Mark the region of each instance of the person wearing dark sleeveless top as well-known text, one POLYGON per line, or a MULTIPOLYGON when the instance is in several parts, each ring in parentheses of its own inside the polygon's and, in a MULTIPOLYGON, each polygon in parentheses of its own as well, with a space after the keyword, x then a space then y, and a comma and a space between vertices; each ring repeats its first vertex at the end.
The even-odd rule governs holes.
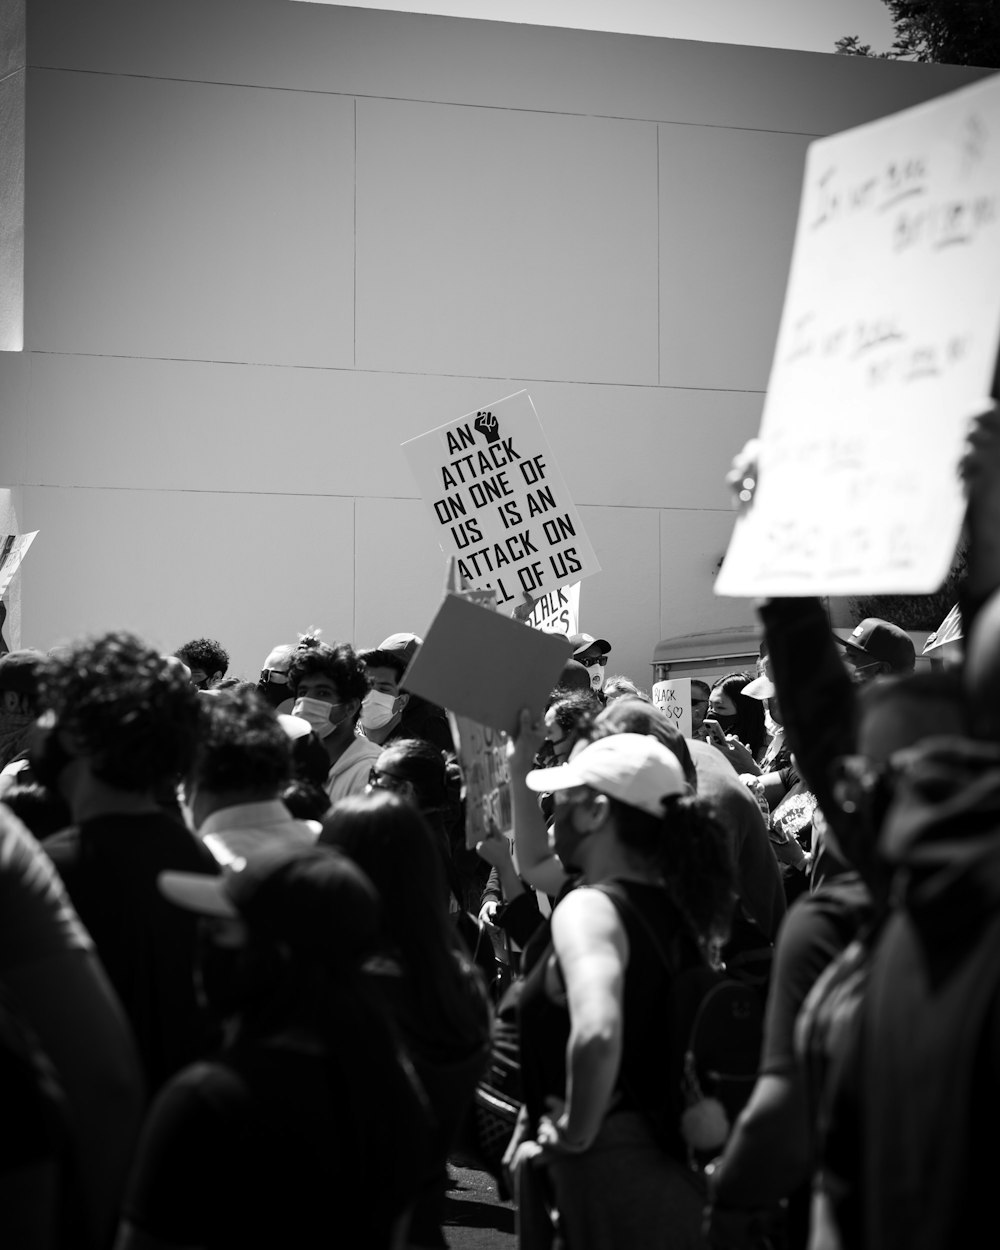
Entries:
MULTIPOLYGON (((671 1039, 670 975, 663 951, 681 968, 706 963, 708 950, 725 934, 732 905, 734 876, 727 838, 702 800, 692 797, 677 757, 648 735, 612 733, 577 749, 567 764, 527 773, 527 786, 555 794, 554 848, 566 870, 580 874, 575 884, 561 896, 552 915, 551 943, 526 972, 520 1009, 521 1057, 529 1129, 512 1162, 520 1198, 537 1193, 539 1177, 547 1184, 567 1250, 628 1250, 632 1247, 674 1249, 699 1246, 704 1194, 697 1176, 688 1167, 680 1132, 680 1039, 671 1039)), ((519 1227, 522 1250, 544 1244, 524 1209, 519 1227)))

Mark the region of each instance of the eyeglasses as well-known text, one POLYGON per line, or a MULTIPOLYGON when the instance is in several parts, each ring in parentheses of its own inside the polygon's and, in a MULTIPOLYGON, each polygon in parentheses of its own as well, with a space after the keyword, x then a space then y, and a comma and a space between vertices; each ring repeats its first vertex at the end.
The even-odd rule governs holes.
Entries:
POLYGON ((380 773, 374 765, 369 771, 368 784, 372 789, 383 788, 391 791, 406 785, 407 781, 392 774, 386 773, 380 773))
POLYGON ((588 668, 606 665, 608 655, 598 655, 594 656, 577 658, 579 663, 588 668))

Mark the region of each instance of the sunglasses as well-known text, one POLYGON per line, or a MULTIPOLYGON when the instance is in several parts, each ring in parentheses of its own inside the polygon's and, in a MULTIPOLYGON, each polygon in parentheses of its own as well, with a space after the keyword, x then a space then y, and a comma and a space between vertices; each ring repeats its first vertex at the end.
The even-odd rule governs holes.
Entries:
POLYGON ((369 771, 368 784, 372 789, 383 788, 391 791, 406 785, 406 780, 388 773, 380 773, 374 765, 369 771))

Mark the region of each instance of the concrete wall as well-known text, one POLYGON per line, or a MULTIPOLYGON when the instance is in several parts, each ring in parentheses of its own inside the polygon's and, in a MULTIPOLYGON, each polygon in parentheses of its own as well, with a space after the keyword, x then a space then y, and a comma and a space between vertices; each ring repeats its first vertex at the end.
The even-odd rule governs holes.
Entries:
POLYGON ((9 488, 22 530, 40 530, 23 570, 23 643, 44 647, 82 631, 129 626, 165 650, 205 633, 229 647, 235 671, 253 675, 271 646, 313 626, 365 646, 400 628, 424 632, 438 605, 445 566, 398 445, 408 438, 526 386, 604 568, 582 586, 581 627, 614 641, 611 667, 648 685, 653 646, 662 636, 750 624, 750 605, 712 596, 713 577, 733 524, 722 480, 731 455, 757 430, 790 253, 804 153, 810 140, 961 86, 975 75, 958 69, 260 0, 4 0, 5 56, 0 83, 5 169, 25 169, 24 184, 1 195, 5 325, 0 356, 0 486, 9 488))

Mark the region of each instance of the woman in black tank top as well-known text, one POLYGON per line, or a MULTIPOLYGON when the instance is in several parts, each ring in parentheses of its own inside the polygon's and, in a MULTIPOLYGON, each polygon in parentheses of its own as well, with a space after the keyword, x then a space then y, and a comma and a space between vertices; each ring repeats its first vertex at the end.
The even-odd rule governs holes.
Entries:
POLYGON ((648 735, 622 733, 605 736, 577 751, 567 764, 527 774, 528 787, 555 793, 554 847, 565 868, 580 873, 579 883, 559 900, 552 917, 551 947, 526 976, 521 1004, 521 1046, 530 1139, 520 1149, 517 1168, 522 1206, 522 1250, 533 1250, 527 1207, 542 1177, 548 1182, 568 1250, 693 1247, 699 1243, 703 1193, 686 1166, 671 1108, 679 1083, 672 1077, 668 969, 659 951, 675 951, 679 966, 696 965, 725 934, 733 899, 733 868, 725 834, 702 801, 692 797, 677 757, 648 735))

